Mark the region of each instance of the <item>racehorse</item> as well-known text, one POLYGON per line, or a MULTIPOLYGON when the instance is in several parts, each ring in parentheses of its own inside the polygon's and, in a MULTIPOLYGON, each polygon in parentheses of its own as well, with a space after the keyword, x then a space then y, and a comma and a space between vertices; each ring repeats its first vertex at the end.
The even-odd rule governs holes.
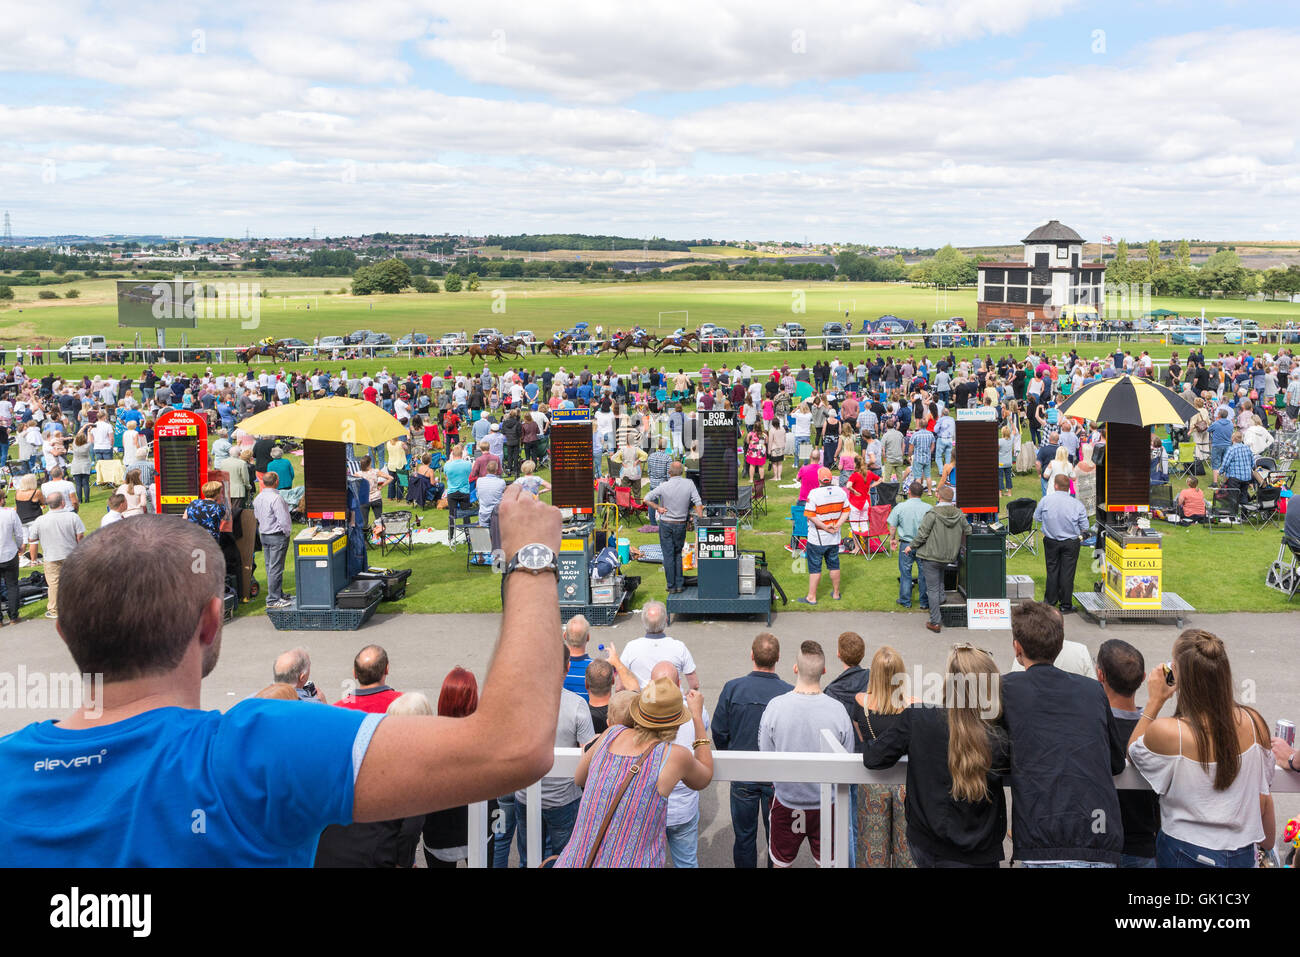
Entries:
POLYGON ((496 361, 502 361, 508 356, 519 358, 519 343, 513 339, 503 341, 490 341, 483 343, 471 343, 464 354, 473 360, 484 361, 490 358, 496 361))
POLYGON ((237 359, 240 364, 247 364, 253 357, 260 356, 268 357, 273 361, 279 361, 287 357, 291 357, 291 350, 280 341, 269 343, 260 343, 237 351, 237 359))
POLYGON ((626 358, 628 352, 632 347, 641 346, 644 354, 658 342, 654 337, 643 331, 626 334, 619 339, 612 342, 611 348, 616 356, 626 358))
POLYGON ((674 335, 663 338, 659 341, 654 350, 656 356, 666 347, 673 346, 686 351, 699 352, 698 348, 691 345, 699 340, 699 332, 694 331, 679 335, 674 335))
POLYGON ((553 339, 546 341, 542 346, 549 351, 557 358, 566 355, 570 352, 573 340, 572 335, 564 335, 557 340, 553 339))

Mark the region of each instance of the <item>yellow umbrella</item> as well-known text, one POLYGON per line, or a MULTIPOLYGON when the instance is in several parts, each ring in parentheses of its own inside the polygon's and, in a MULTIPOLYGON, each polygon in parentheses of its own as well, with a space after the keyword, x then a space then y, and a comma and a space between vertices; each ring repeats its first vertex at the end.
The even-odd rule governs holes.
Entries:
POLYGON ((242 420, 237 426, 244 431, 256 435, 270 435, 359 444, 372 447, 380 446, 389 439, 407 435, 407 431, 393 415, 374 404, 363 400, 340 397, 328 397, 323 399, 305 400, 274 408, 242 420))

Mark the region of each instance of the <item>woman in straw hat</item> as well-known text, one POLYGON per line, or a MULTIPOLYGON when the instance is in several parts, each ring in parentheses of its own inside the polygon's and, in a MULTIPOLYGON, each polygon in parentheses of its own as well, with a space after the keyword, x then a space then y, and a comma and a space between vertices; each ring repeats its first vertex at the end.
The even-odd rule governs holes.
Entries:
POLYGON ((572 836, 554 866, 559 867, 662 867, 666 853, 667 797, 679 781, 696 791, 708 786, 713 774, 711 747, 704 731, 701 694, 691 690, 684 700, 679 688, 665 677, 647 684, 630 706, 629 726, 619 725, 608 727, 596 744, 582 755, 574 780, 584 791, 572 836), (690 721, 694 724, 694 741, 690 750, 674 743, 680 726, 690 721))

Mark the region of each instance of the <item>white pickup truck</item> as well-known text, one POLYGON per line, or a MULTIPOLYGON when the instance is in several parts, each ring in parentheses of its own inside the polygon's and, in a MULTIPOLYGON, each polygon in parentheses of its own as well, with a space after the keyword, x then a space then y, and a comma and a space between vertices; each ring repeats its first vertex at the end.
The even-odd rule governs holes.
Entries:
POLYGON ((85 335, 71 338, 64 346, 56 351, 60 359, 66 361, 80 361, 96 359, 107 361, 107 346, 105 337, 98 335, 85 335))

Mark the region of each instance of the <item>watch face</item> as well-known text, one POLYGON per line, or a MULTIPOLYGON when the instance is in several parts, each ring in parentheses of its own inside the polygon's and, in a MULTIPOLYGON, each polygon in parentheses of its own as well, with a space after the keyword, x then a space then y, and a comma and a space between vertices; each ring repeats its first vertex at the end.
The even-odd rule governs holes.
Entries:
POLYGON ((520 567, 529 570, 540 570, 549 566, 554 558, 553 552, 546 546, 539 544, 529 544, 520 549, 517 555, 517 561, 520 567))

